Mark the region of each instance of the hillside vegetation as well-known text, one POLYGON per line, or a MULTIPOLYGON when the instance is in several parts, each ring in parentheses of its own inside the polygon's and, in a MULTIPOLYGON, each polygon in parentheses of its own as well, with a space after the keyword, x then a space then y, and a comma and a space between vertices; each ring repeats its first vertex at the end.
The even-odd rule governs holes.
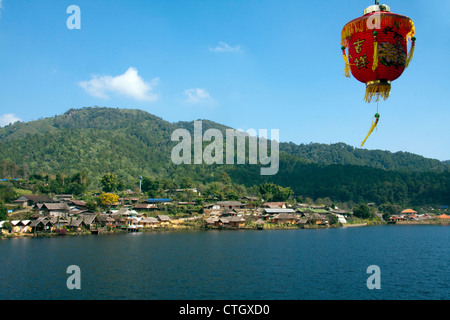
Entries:
MULTIPOLYGON (((172 148, 178 143, 170 141, 172 132, 181 127, 193 132, 193 122, 171 123, 141 110, 101 108, 70 109, 62 115, 29 122, 10 125, 0 129, 0 177, 28 177, 33 174, 54 176, 59 173, 69 177, 81 172, 88 177, 92 188, 98 188, 100 178, 106 173, 115 173, 126 187, 137 188, 139 176, 167 179, 178 185, 186 178, 204 186, 220 179, 222 172, 226 172, 234 184, 250 187, 266 182, 272 182, 292 189, 295 195, 314 199, 328 197, 336 201, 391 203, 413 203, 418 204, 435 203, 450 204, 450 176, 447 163, 404 152, 394 153, 386 151, 357 149, 342 143, 332 145, 280 143, 280 170, 276 176, 260 176, 260 165, 174 165, 170 159, 172 148)), ((215 128, 224 132, 227 127, 204 119, 202 129, 215 128)))

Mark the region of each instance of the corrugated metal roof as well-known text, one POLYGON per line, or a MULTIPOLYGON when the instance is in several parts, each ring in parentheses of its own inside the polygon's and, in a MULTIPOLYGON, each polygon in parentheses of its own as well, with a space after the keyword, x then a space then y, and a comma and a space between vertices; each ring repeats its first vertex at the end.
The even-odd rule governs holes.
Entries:
POLYGON ((293 209, 287 209, 277 208, 273 209, 271 208, 266 208, 263 210, 267 213, 295 213, 295 210, 293 209))

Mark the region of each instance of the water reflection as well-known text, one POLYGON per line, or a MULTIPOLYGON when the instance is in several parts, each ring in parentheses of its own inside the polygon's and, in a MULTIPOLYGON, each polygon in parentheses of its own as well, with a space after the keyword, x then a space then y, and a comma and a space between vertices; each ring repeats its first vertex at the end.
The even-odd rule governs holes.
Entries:
POLYGON ((2 299, 150 299, 154 300, 203 299, 259 300, 272 299, 294 300, 313 299, 449 299, 450 272, 448 268, 450 231, 446 226, 382 226, 361 228, 318 230, 300 230, 181 232, 163 232, 113 235, 27 239, 0 240, 2 299), (381 268, 382 290, 368 290, 366 286, 366 268, 373 263, 381 268), (67 290, 66 281, 69 275, 65 271, 69 265, 77 265, 81 268, 82 290, 67 290))

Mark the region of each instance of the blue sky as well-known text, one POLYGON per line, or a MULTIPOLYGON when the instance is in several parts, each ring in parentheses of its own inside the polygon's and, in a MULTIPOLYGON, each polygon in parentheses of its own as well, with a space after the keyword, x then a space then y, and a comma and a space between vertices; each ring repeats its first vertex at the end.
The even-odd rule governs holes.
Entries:
MULTIPOLYGON (((26 121, 62 114, 70 108, 97 106, 142 109, 171 122, 208 119, 239 129, 279 129, 280 141, 298 143, 330 143, 343 142, 359 148, 370 127, 377 104, 366 104, 363 100, 365 85, 352 78, 343 77, 344 65, 340 49, 340 32, 347 22, 362 15, 363 10, 375 1, 227 0, 70 0, 0 0, 0 125, 16 119, 26 121), (66 21, 71 15, 66 12, 69 5, 77 5, 81 11, 81 30, 68 30, 66 21)), ((416 25, 417 44, 413 61, 401 78, 393 82, 391 97, 379 105, 380 125, 366 143, 364 148, 410 152, 441 160, 450 160, 450 150, 448 86, 450 38, 449 1, 409 1, 391 0, 386 2, 393 12, 411 17, 416 25)))

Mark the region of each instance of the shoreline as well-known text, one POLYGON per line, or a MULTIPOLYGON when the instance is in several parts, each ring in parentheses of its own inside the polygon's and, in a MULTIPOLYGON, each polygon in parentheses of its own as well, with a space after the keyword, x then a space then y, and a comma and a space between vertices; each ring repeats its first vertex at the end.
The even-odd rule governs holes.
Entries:
POLYGON ((101 235, 112 235, 117 234, 140 233, 159 232, 194 231, 208 231, 212 230, 227 231, 257 231, 280 230, 313 230, 326 229, 349 228, 367 227, 385 225, 425 225, 450 226, 450 222, 432 221, 399 221, 394 224, 384 222, 380 223, 368 223, 346 224, 335 226, 305 225, 301 227, 295 226, 272 226, 269 228, 245 227, 239 228, 206 228, 202 226, 170 227, 167 226, 163 228, 145 228, 135 232, 129 232, 128 230, 120 229, 109 231, 99 231, 97 234, 89 231, 74 233, 68 233, 63 235, 56 233, 41 233, 37 234, 31 233, 13 233, 0 235, 0 240, 6 239, 27 238, 51 238, 76 236, 101 235))

